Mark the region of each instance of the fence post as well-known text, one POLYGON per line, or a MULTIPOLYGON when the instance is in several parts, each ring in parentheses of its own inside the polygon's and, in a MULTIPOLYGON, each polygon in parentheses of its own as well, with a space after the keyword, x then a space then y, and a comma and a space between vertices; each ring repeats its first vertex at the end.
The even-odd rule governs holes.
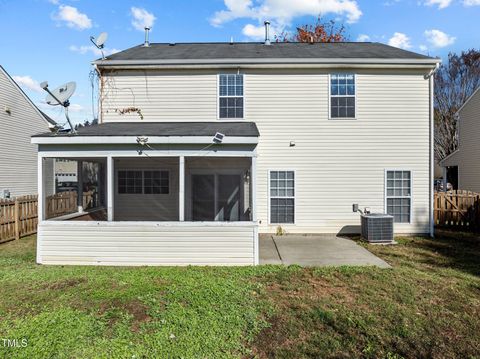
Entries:
POLYGON ((14 208, 15 224, 15 239, 17 239, 17 241, 20 237, 20 218, 19 203, 18 198, 15 198, 14 208))

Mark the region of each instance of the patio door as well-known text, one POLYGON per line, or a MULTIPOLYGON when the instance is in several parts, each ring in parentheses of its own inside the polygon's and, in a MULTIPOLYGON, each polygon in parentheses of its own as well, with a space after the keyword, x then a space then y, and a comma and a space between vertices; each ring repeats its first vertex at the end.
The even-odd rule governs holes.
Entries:
POLYGON ((192 212, 194 221, 213 221, 215 217, 215 175, 192 175, 192 212))
POLYGON ((241 189, 242 179, 241 175, 235 174, 192 174, 192 216, 193 221, 239 221, 241 217, 241 189))

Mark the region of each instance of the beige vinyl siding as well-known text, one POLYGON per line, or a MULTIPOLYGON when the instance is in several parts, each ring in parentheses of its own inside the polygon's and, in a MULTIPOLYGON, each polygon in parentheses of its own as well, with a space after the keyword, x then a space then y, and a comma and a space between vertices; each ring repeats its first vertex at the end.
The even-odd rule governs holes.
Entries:
MULTIPOLYGON (((329 120, 329 71, 321 70, 239 70, 244 73, 245 121, 255 121, 260 131, 257 166, 257 209, 261 232, 275 232, 277 225, 269 225, 268 170, 295 170, 296 224, 282 226, 289 232, 333 233, 358 231, 359 215, 352 212, 352 204, 358 203, 361 208, 368 207, 374 212, 385 212, 385 169, 411 170, 412 174, 412 223, 395 225, 396 232, 429 232, 429 81, 424 78, 425 73, 421 71, 384 70, 364 69, 356 71, 356 120, 329 120), (296 146, 289 146, 292 140, 296 146)), ((103 121, 138 120, 138 115, 119 116, 113 109, 134 106, 141 108, 146 121, 215 121, 217 117, 217 74, 228 71, 179 71, 177 75, 169 71, 125 72, 120 76, 109 76, 105 79, 103 117, 103 121), (114 83, 117 90, 112 90, 114 83)))
POLYGON ((480 90, 478 90, 469 100, 459 112, 458 131, 459 142, 458 151, 450 156, 444 163, 444 165, 451 166, 458 166, 458 182, 459 189, 480 192, 480 90))
POLYGON ((142 223, 126 222, 45 222, 39 225, 38 233, 39 243, 39 259, 42 264, 110 265, 138 266, 143 265, 254 265, 254 239, 256 235, 254 224, 211 225, 204 223, 194 225, 178 223, 162 224, 146 222, 142 223))
POLYGON ((102 118, 104 122, 114 121, 213 121, 217 119, 217 112, 216 108, 217 102, 217 72, 207 71, 192 72, 188 71, 167 72, 137 71, 124 71, 120 73, 105 73, 102 82, 102 118), (128 113, 120 116, 119 111, 128 107, 140 108, 144 120, 136 113, 128 113))
POLYGON ((30 137, 35 134, 48 131, 48 125, 33 106, 24 96, 18 88, 0 67, 0 196, 3 195, 3 190, 8 189, 13 197, 17 196, 37 193, 37 146, 30 143, 30 137), (11 114, 9 114, 5 111, 5 107, 10 108, 11 114))
POLYGON ((385 170, 394 168, 412 171, 413 184, 412 203, 412 224, 395 224, 395 232, 429 232, 429 99, 428 81, 423 78, 423 74, 380 74, 364 72, 357 74, 357 120, 329 120, 329 93, 328 74, 249 74, 246 80, 246 119, 256 122, 261 135, 258 150, 257 175, 258 197, 257 201, 258 217, 262 222, 260 231, 274 232, 278 225, 269 225, 268 188, 268 170, 295 170, 296 204, 295 225, 281 225, 288 232, 320 232, 333 233, 358 231, 359 215, 352 212, 352 204, 358 203, 360 208, 369 207, 372 212, 385 212, 385 170), (295 141, 295 146, 290 146, 291 141, 295 141))

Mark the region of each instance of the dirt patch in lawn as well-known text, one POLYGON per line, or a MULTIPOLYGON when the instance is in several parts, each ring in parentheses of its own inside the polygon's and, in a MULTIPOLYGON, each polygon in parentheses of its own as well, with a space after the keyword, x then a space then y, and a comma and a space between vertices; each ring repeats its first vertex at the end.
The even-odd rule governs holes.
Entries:
POLYGON ((87 282, 87 278, 70 278, 72 279, 67 279, 50 283, 46 285, 46 289, 53 290, 63 290, 68 288, 75 287, 80 284, 87 282))
POLYGON ((100 315, 104 315, 109 314, 109 324, 111 328, 116 323, 119 318, 120 314, 127 314, 132 317, 131 331, 138 332, 142 323, 148 322, 152 319, 148 312, 149 308, 139 300, 135 299, 127 302, 124 302, 119 300, 115 300, 101 304, 99 311, 100 315))

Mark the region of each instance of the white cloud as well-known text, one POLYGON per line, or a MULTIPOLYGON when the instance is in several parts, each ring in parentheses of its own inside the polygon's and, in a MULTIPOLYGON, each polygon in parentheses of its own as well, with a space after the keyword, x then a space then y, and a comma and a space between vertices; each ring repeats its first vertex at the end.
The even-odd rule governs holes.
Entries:
POLYGON ((59 0, 48 0, 51 4, 58 5, 59 4, 59 0))
POLYGON ((445 47, 450 45, 454 43, 456 39, 456 38, 436 29, 431 29, 433 30, 427 30, 423 33, 429 43, 434 47, 439 48, 445 47))
POLYGON ((438 6, 439 9, 443 9, 449 6, 452 2, 452 0, 426 0, 424 3, 425 5, 430 6, 438 6))
POLYGON ((397 47, 398 48, 407 49, 411 48, 410 39, 406 34, 398 32, 395 32, 391 38, 389 39, 388 44, 391 46, 397 47))
POLYGON ((480 0, 464 0, 463 2, 464 6, 480 6, 480 0))
POLYGON ((12 76, 12 77, 17 84, 21 87, 35 92, 42 92, 42 90, 40 86, 38 81, 35 80, 29 76, 12 76))
MULTIPOLYGON (((264 40, 265 36, 265 29, 264 25, 259 25, 257 26, 252 24, 248 24, 243 27, 242 32, 244 35, 252 39, 257 40, 264 40)), ((273 41, 275 40, 274 37, 275 34, 279 35, 283 32, 283 28, 278 28, 275 26, 270 25, 270 40, 273 41)))
POLYGON ((143 8, 131 7, 131 16, 133 17, 132 22, 131 22, 134 28, 140 31, 144 31, 145 26, 146 27, 150 27, 151 28, 154 24, 156 18, 153 13, 151 13, 144 9, 143 8))
POLYGON ((76 112, 81 112, 85 111, 85 109, 82 105, 74 103, 69 105, 69 111, 76 112))
POLYGON ((360 34, 357 38, 357 42, 366 42, 370 41, 370 36, 365 34, 360 34))
POLYGON ((429 49, 428 48, 427 46, 422 44, 422 45, 419 46, 420 51, 425 52, 429 49))
POLYGON ((88 29, 92 27, 92 21, 86 14, 79 12, 77 8, 71 6, 65 5, 60 5, 57 13, 53 17, 54 20, 61 21, 65 22, 68 27, 73 28, 79 30, 83 30, 88 29))
MULTIPOLYGON (((356 0, 297 0, 295 1, 287 0, 247 0, 224 0, 226 10, 216 11, 209 21, 214 26, 219 26, 230 21, 241 18, 247 18, 255 20, 261 25, 266 18, 272 22, 272 30, 276 29, 278 36, 285 28, 289 26, 294 18, 305 16, 314 16, 332 14, 345 17, 348 23, 353 23, 359 20, 362 14, 360 9, 356 0)), ((259 38, 260 26, 249 24, 243 28, 243 34, 252 34, 254 38, 259 38)), ((273 30, 272 35, 276 33, 273 30)))
MULTIPOLYGON (((69 48, 70 51, 78 53, 83 55, 90 52, 96 56, 100 56, 103 54, 102 53, 99 49, 92 45, 86 45, 88 46, 82 45, 83 46, 70 45, 69 48)), ((106 56, 119 52, 120 50, 114 48, 112 49, 108 48, 104 48, 103 51, 105 55, 106 56)))

